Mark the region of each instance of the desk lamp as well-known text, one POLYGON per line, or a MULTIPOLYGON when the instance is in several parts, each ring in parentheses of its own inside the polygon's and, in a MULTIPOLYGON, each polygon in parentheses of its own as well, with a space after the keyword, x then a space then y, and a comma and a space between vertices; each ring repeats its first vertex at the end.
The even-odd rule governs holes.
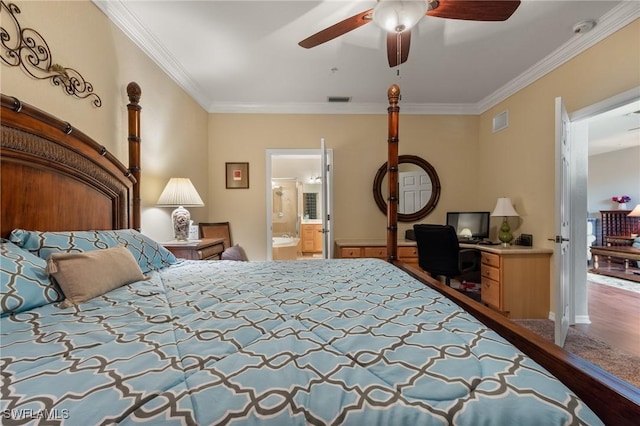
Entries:
POLYGON ((163 207, 177 207, 171 214, 172 219, 175 239, 179 241, 188 241, 190 222, 190 212, 184 207, 201 207, 205 205, 189 178, 171 178, 158 199, 157 205, 163 207))
POLYGON ((519 215, 515 210, 512 203, 510 198, 499 198, 495 208, 491 215, 492 216, 502 216, 503 220, 498 237, 504 247, 507 247, 509 243, 513 238, 510 229, 507 218, 510 217, 518 217, 519 215))

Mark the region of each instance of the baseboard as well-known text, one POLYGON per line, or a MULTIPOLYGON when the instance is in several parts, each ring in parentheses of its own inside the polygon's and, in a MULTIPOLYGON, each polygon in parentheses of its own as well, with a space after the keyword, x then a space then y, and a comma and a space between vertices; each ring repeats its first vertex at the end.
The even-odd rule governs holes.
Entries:
POLYGON ((591 323, 590 319, 588 315, 577 315, 575 318, 575 324, 589 324, 591 323))
MULTIPOLYGON (((589 324, 591 323, 590 319, 588 315, 576 315, 574 321, 571 325, 580 324, 589 324)), ((548 319, 554 322, 555 322, 555 312, 549 312, 548 319)))

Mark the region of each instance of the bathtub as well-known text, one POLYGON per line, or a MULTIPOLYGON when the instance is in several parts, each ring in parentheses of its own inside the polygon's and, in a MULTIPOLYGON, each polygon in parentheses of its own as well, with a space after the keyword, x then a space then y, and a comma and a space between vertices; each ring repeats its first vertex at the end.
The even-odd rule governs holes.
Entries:
POLYGON ((299 252, 300 238, 294 237, 272 237, 272 256, 273 260, 296 260, 299 252))

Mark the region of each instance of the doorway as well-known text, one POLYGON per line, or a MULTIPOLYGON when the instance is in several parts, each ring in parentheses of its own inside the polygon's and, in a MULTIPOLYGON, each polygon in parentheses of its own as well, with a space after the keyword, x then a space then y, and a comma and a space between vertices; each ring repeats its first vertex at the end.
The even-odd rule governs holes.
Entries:
POLYGON ((571 177, 570 181, 572 197, 571 203, 572 219, 570 226, 570 238, 572 242, 573 253, 569 267, 574 273, 571 283, 573 299, 571 318, 571 324, 586 324, 590 323, 588 311, 587 271, 586 262, 588 258, 587 231, 588 193, 589 134, 589 121, 599 116, 628 104, 640 101, 640 86, 570 114, 571 127, 570 131, 572 152, 570 159, 571 177))
POLYGON ((267 207, 266 215, 267 228, 267 260, 294 260, 330 258, 332 243, 331 233, 332 187, 332 178, 331 167, 333 154, 331 149, 323 150, 324 146, 319 149, 267 149, 266 156, 267 207))

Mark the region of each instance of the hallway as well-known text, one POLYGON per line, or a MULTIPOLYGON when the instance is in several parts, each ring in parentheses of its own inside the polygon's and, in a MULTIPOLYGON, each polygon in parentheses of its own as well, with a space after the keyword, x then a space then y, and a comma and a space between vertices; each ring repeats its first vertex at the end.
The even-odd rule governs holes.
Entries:
POLYGON ((576 324, 575 328, 622 351, 633 355, 640 356, 640 293, 623 290, 605 285, 588 282, 588 307, 591 324, 576 324))

